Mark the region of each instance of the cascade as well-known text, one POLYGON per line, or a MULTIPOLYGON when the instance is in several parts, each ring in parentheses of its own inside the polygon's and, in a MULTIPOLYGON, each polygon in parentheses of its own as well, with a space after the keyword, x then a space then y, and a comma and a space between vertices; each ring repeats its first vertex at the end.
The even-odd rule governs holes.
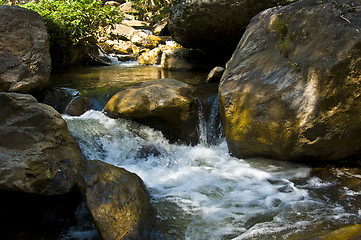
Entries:
MULTIPOLYGON (((218 100, 216 94, 199 94, 198 98, 200 111, 200 144, 193 146, 170 144, 160 132, 126 119, 110 119, 101 110, 110 95, 128 84, 166 77, 186 80, 192 82, 195 74, 164 72, 153 66, 112 66, 110 67, 82 69, 72 77, 54 76, 56 86, 71 88, 93 99, 99 99, 97 107, 78 117, 64 116, 72 135, 79 145, 86 159, 90 161, 96 159, 121 167, 135 173, 142 178, 150 192, 152 201, 157 211, 158 227, 166 239, 253 239, 311 239, 316 236, 341 227, 361 222, 361 193, 347 184, 342 176, 350 177, 346 169, 332 176, 318 172, 306 165, 265 159, 238 159, 229 155, 227 145, 224 139, 218 116, 218 100)), ((93 231, 87 225, 82 233, 81 227, 74 227, 63 239, 69 239, 75 234, 77 239, 97 239, 88 237, 93 231)))

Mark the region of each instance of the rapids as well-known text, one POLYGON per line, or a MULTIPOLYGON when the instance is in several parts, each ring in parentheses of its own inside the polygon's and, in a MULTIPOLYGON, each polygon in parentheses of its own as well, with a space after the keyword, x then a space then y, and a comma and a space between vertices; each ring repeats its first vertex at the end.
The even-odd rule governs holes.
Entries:
MULTIPOLYGON (((143 180, 150 191, 152 202, 157 209, 158 219, 157 225, 164 239, 308 239, 344 226, 361 223, 361 191, 346 185, 341 176, 349 174, 347 170, 341 170, 333 176, 314 171, 310 166, 295 163, 283 162, 267 159, 238 159, 229 155, 226 142, 219 133, 219 122, 215 120, 217 115, 217 97, 211 97, 211 111, 206 118, 202 111, 199 128, 200 144, 193 146, 170 144, 161 133, 150 128, 125 119, 110 119, 100 110, 91 110, 79 117, 63 116, 68 125, 70 132, 79 145, 85 157, 89 160, 97 159, 126 169, 139 175, 143 180)), ((355 179, 360 180, 360 176, 354 175, 355 179)), ((82 238, 87 239, 86 231, 82 238)), ((81 233, 77 232, 79 240, 81 233)))

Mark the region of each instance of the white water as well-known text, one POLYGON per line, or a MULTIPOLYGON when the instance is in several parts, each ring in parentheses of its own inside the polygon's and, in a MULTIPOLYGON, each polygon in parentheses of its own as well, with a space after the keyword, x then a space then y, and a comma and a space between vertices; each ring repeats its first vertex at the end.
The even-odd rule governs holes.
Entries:
POLYGON ((311 169, 302 165, 257 159, 247 161, 234 158, 229 155, 225 141, 217 145, 210 145, 205 141, 196 147, 169 144, 162 134, 152 129, 124 119, 114 120, 97 111, 90 111, 79 117, 64 116, 70 130, 88 160, 97 159, 126 169, 139 175, 150 190, 152 200, 158 211, 159 226, 166 239, 285 239, 294 234, 306 234, 324 226, 341 222, 345 224, 360 220, 360 211, 348 210, 340 203, 319 195, 317 192, 333 184, 310 175, 311 169))

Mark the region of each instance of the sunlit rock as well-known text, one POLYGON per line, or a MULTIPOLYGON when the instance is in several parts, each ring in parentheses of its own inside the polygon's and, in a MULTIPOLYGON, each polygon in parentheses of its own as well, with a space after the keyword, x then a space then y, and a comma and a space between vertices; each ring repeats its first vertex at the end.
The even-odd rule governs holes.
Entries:
POLYGON ((162 79, 154 81, 146 82, 134 87, 128 88, 119 92, 112 97, 106 105, 105 110, 110 117, 116 118, 120 117, 132 119, 161 131, 169 139, 174 142, 178 141, 195 144, 198 140, 197 125, 198 127, 198 113, 197 100, 193 95, 193 91, 190 85, 173 79, 162 79))
POLYGON ((280 8, 268 9, 253 18, 227 66, 219 87, 220 112, 230 152, 236 157, 265 157, 288 160, 335 160, 342 159, 361 153, 361 103, 360 99, 361 89, 360 81, 361 77, 361 35, 359 27, 361 23, 361 7, 359 2, 350 5, 348 1, 341 1, 337 4, 331 1, 320 2, 316 1, 302 1, 280 8))
POLYGON ((113 39, 123 40, 125 41, 129 41, 132 39, 133 35, 136 30, 134 28, 124 24, 116 24, 114 27, 114 28, 109 27, 107 31, 108 35, 113 39))
POLYGON ((75 186, 78 169, 82 159, 82 156, 75 141, 70 136, 65 121, 61 118, 60 114, 51 107, 47 105, 38 103, 35 98, 30 95, 14 93, 0 93, 0 104, 1 108, 0 117, 0 191, 18 191, 48 195, 53 195, 67 193, 75 186))
POLYGON ((142 180, 135 174, 129 172, 122 168, 119 168, 97 160, 88 160, 80 174, 79 181, 79 187, 82 193, 94 222, 101 235, 104 240, 133 239, 150 239, 149 235, 152 230, 152 226, 155 222, 155 211, 150 202, 150 198, 147 190, 142 180))
POLYGON ((49 51, 48 33, 42 18, 39 14, 33 11, 18 7, 0 5, 0 91, 5 91, 26 93, 43 88, 48 82, 51 69, 51 61, 49 51))
POLYGON ((148 50, 148 49, 139 56, 138 60, 139 64, 148 65, 160 64, 161 60, 162 50, 159 48, 155 48, 151 50, 148 50))

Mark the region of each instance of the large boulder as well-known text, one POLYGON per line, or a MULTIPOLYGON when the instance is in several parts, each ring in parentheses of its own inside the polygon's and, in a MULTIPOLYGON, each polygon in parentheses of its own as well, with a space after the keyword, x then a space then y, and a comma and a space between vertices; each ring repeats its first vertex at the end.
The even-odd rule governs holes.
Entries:
POLYGON ((150 202, 150 198, 147 190, 142 180, 135 174, 129 172, 122 168, 119 168, 97 160, 87 160, 84 168, 79 176, 79 187, 86 202, 94 223, 102 236, 103 240, 119 240, 117 239, 131 240, 150 239, 149 235, 152 230, 152 226, 155 222, 155 212, 150 202))
POLYGON ((251 18, 263 10, 277 5, 291 2, 293 0, 247 0, 243 1, 235 0, 183 0, 172 8, 169 20, 169 30, 174 39, 186 48, 197 48, 206 52, 219 63, 223 63, 229 58, 236 47, 238 42, 246 28, 251 18))
POLYGON ((114 118, 121 117, 128 118, 162 131, 165 136, 173 142, 179 141, 194 144, 198 143, 198 136, 197 132, 198 122, 198 104, 196 98, 194 97, 192 87, 185 83, 172 79, 161 79, 159 80, 146 82, 134 87, 128 88, 119 92, 112 97, 106 105, 105 110, 109 116, 114 118))
POLYGON ((0 91, 6 91, 26 93, 43 88, 48 82, 51 69, 51 61, 49 53, 48 34, 42 18, 39 14, 33 11, 18 7, 0 5, 0 91))
POLYGON ((222 78, 219 88, 220 112, 230 152, 237 157, 267 157, 288 160, 335 160, 347 158, 361 153, 361 103, 360 99, 361 89, 361 35, 359 27, 361 23, 361 1, 329 1, 308 0, 299 2, 280 8, 269 9, 254 17, 228 64, 222 78))
POLYGON ((78 168, 82 160, 82 155, 76 143, 70 136, 65 121, 62 119, 60 114, 51 107, 47 105, 39 103, 31 95, 15 93, 8 93, 0 92, 0 104, 1 108, 0 117, 0 191, 19 191, 47 195, 53 195, 67 193, 76 185, 76 179, 78 168))

